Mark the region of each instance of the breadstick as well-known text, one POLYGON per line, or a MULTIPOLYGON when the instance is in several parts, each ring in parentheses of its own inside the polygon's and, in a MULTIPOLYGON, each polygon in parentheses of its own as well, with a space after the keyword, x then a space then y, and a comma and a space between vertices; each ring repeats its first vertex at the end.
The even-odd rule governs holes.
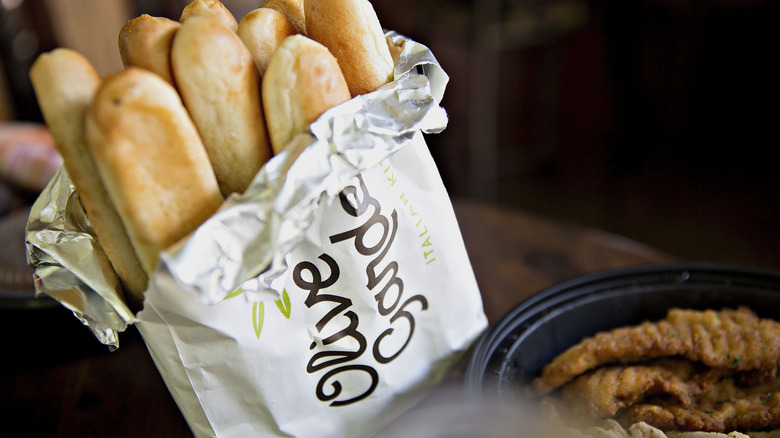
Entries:
POLYGON ((275 153, 281 152, 297 134, 307 131, 309 125, 328 109, 350 99, 349 89, 336 60, 326 47, 302 35, 294 35, 286 38, 274 52, 263 80, 263 99, 270 137, 275 153))
POLYGON ((247 13, 238 24, 237 33, 251 53, 261 77, 264 74, 271 56, 283 39, 298 32, 285 15, 274 9, 261 7, 247 13))
POLYGON ((159 261, 159 253, 191 232, 217 210, 223 200, 206 153, 195 128, 174 88, 158 76, 144 69, 130 68, 107 78, 98 90, 86 118, 87 143, 93 155, 99 173, 126 229, 144 270, 149 274, 154 271, 159 261))
POLYGON ((306 23, 303 5, 303 0, 266 0, 261 6, 261 8, 267 8, 276 10, 286 16, 289 21, 295 26, 299 33, 306 35, 306 23))
POLYGON ((384 33, 371 3, 367 0, 304 0, 307 36, 327 47, 337 59, 349 87, 352 96, 372 92, 393 79, 394 64, 384 33))
POLYGON ((233 14, 218 0, 194 0, 183 8, 179 21, 183 23, 186 20, 191 17, 199 15, 208 15, 216 18, 225 26, 234 32, 237 28, 237 21, 233 14))
POLYGON ((147 283, 147 276, 140 265, 122 222, 100 178, 95 164, 87 146, 84 124, 85 114, 102 80, 92 66, 81 54, 70 49, 60 48, 38 57, 30 71, 30 77, 47 126, 63 159, 63 164, 77 190, 78 195, 100 243, 122 284, 124 291, 135 304, 140 303, 147 283))
POLYGON ((145 68, 159 75, 169 83, 174 84, 170 63, 170 54, 173 38, 180 25, 180 22, 161 17, 154 17, 144 14, 127 22, 120 31, 118 41, 120 56, 125 67, 132 66, 145 68))
POLYGON ((183 101, 197 127, 210 158, 224 197, 234 192, 242 193, 271 154, 260 98, 260 77, 251 54, 236 33, 227 29, 214 18, 203 15, 191 17, 184 22, 175 36, 172 51, 172 62, 174 77, 183 101))

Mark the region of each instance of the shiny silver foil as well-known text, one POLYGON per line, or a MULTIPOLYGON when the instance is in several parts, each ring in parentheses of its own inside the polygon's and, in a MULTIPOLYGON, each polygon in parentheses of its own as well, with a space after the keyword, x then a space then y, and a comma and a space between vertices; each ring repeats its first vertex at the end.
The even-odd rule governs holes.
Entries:
POLYGON ((90 329, 102 343, 114 347, 118 346, 117 333, 125 330, 134 320, 134 316, 125 303, 118 278, 96 238, 66 171, 62 168, 58 171, 31 208, 26 231, 27 261, 35 269, 34 276, 36 293, 49 295, 67 308, 90 329))
MULTIPOLYGON (((393 32, 385 35, 403 49, 394 69, 395 80, 372 93, 356 97, 328 111, 310 126, 310 132, 296 137, 287 149, 268 162, 243 194, 230 196, 218 211, 189 237, 165 252, 154 276, 170 276, 183 288, 208 303, 216 303, 241 287, 247 299, 254 301, 279 298, 269 284, 286 271, 285 256, 300 240, 312 220, 322 197, 336 196, 355 175, 376 165, 389 155, 409 144, 415 133, 438 133, 447 126, 447 114, 439 105, 449 78, 428 48, 393 32)), ((118 280, 95 236, 65 170, 60 170, 33 205, 26 231, 28 262, 35 270, 36 293, 51 296, 73 312, 104 344, 118 348, 118 334, 134 322, 134 315, 124 302, 118 280)))

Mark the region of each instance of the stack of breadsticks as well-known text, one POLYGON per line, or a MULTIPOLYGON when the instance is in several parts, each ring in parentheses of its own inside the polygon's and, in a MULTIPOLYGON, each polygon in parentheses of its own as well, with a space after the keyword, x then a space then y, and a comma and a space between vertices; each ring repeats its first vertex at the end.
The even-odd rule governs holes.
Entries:
POLYGON ((217 0, 196 0, 185 7, 179 21, 145 15, 130 20, 119 32, 118 47, 125 69, 101 78, 82 54, 63 48, 41 55, 29 72, 41 110, 98 240, 118 276, 131 306, 141 304, 149 277, 159 263, 159 253, 192 232, 218 209, 226 196, 244 191, 262 166, 274 154, 284 150, 293 137, 301 133, 326 110, 357 95, 371 92, 393 79, 394 60, 382 29, 369 0, 269 0, 239 21, 217 0))

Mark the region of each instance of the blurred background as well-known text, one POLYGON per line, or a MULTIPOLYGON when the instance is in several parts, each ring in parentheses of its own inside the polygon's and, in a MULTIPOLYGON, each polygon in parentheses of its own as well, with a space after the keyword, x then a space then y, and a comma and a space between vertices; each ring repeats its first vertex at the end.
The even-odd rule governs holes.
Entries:
MULTIPOLYGON (((447 131, 427 139, 452 197, 500 205, 608 230, 646 243, 686 259, 714 261, 780 268, 780 180, 776 169, 778 68, 775 64, 779 1, 759 0, 373 0, 382 25, 428 45, 451 77, 443 104, 451 117, 447 131)), ((26 72, 38 54, 62 45, 82 51, 103 74, 121 67, 115 41, 120 27, 130 18, 145 13, 177 19, 187 0, 0 0, 0 121, 41 121, 26 72)), ((262 1, 223 0, 238 19, 262 1)))

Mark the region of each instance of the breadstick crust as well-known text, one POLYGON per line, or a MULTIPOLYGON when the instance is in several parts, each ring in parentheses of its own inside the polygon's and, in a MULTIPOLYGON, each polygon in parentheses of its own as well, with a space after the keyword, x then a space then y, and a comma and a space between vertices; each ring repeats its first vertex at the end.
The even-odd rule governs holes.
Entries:
POLYGON ((265 73, 272 54, 287 36, 298 34, 297 30, 284 14, 274 9, 264 8, 259 8, 245 14, 238 25, 237 33, 251 53, 258 71, 261 76, 265 73))
POLYGON ((30 77, 48 129, 63 160, 63 165, 76 188, 77 193, 102 247, 120 281, 127 298, 134 304, 141 304, 148 279, 140 264, 121 220, 99 176, 96 165, 88 148, 84 124, 86 113, 102 80, 89 61, 79 53, 70 49, 60 48, 39 56, 31 68, 30 77))
POLYGON ((171 84, 175 84, 170 63, 170 53, 174 35, 180 26, 179 22, 162 17, 152 17, 146 13, 128 21, 119 32, 118 45, 120 56, 125 67, 133 66, 147 69, 157 74, 171 84))
POLYGON ((281 152, 296 135, 306 131, 309 125, 328 109, 351 99, 348 87, 337 61, 325 46, 302 35, 294 35, 286 38, 274 52, 263 80, 263 99, 271 142, 275 153, 281 152))
POLYGON ((172 51, 172 62, 174 77, 183 101, 199 132, 210 158, 224 197, 234 192, 242 193, 272 154, 265 123, 260 94, 260 77, 251 54, 236 33, 226 28, 213 18, 205 15, 191 17, 182 24, 174 39, 172 51))
POLYGON ((337 59, 353 97, 373 91, 393 80, 394 63, 381 26, 371 3, 367 0, 304 0, 307 36, 325 45, 337 59))
POLYGON ((159 261, 159 253, 189 234, 214 213, 223 200, 203 145, 175 89, 157 75, 142 69, 130 67, 122 72, 107 78, 98 90, 86 118, 87 140, 101 176, 123 222, 141 263, 147 273, 153 272, 159 261))
POLYGON ((267 0, 260 6, 263 8, 273 9, 281 13, 286 16, 288 20, 292 23, 300 34, 306 35, 306 22, 304 10, 303 0, 267 0))
POLYGON ((206 15, 214 17, 220 21, 224 26, 233 31, 236 31, 238 23, 235 17, 224 4, 217 0, 194 0, 183 8, 179 21, 182 23, 193 16, 206 15))

